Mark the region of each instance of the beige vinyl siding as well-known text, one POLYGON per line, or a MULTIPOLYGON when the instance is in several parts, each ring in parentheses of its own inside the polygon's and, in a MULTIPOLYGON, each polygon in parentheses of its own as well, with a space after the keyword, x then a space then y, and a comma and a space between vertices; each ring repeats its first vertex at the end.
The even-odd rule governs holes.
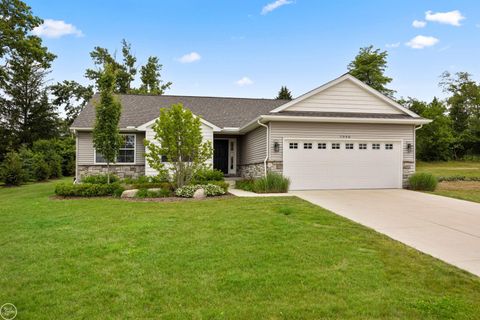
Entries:
POLYGON ((243 165, 256 163, 263 162, 266 156, 266 127, 259 127, 243 136, 241 139, 240 147, 241 151, 240 164, 243 165))
POLYGON ((270 122, 270 161, 283 161, 283 138, 307 138, 331 140, 337 139, 342 140, 347 136, 351 139, 380 140, 403 140, 403 161, 410 162, 415 162, 415 151, 412 147, 411 153, 407 151, 407 143, 414 144, 414 125, 380 124, 360 124, 324 123, 292 122, 270 122), (273 147, 275 141, 279 143, 280 148, 279 152, 274 152, 273 147))
MULTIPOLYGON (((94 150, 91 132, 77 132, 78 144, 77 159, 78 165, 91 165, 95 164, 94 159, 94 150)), ((136 156, 135 154, 136 161, 135 165, 145 165, 145 159, 144 155, 145 151, 144 143, 145 135, 142 131, 137 133, 131 133, 136 135, 136 156)))
POLYGON ((401 114, 402 112, 359 86, 351 81, 347 79, 327 89, 293 105, 284 111, 311 111, 334 112, 371 113, 378 113, 401 114))

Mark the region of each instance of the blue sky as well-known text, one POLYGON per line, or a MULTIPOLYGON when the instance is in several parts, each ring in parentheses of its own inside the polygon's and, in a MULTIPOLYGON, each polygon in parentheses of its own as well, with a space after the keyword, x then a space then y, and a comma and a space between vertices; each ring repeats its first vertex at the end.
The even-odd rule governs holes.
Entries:
POLYGON ((395 80, 389 86, 397 91, 397 97, 410 96, 429 100, 434 96, 443 96, 438 84, 439 76, 443 71, 467 71, 473 74, 475 79, 480 79, 480 1, 450 1, 432 0, 412 1, 350 0, 326 1, 302 0, 202 1, 173 0, 169 1, 139 0, 94 0, 73 1, 27 0, 35 14, 46 20, 46 25, 37 31, 51 51, 58 55, 51 74, 52 81, 71 80, 88 83, 83 76, 85 69, 92 66, 89 53, 95 45, 105 47, 112 51, 120 48, 120 42, 124 37, 131 43, 139 64, 143 64, 150 55, 158 56, 164 66, 162 76, 174 84, 167 94, 219 96, 258 97, 273 98, 281 85, 287 85, 296 97, 346 72, 346 66, 362 46, 373 45, 389 52, 389 67, 386 73, 395 80))

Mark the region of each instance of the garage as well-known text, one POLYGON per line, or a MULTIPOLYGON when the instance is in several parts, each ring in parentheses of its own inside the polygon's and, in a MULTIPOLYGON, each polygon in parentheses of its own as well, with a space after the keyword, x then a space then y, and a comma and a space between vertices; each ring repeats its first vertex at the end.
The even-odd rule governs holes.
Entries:
POLYGON ((302 139, 284 139, 283 146, 283 174, 291 179, 291 190, 334 189, 366 189, 389 188, 402 188, 402 164, 403 150, 402 141, 396 140, 364 140, 326 140, 306 138, 302 139))

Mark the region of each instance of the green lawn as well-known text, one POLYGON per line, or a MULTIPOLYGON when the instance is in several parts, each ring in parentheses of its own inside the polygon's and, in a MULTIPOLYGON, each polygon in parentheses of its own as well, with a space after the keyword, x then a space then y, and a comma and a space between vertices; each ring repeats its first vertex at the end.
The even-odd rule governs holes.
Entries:
POLYGON ((480 178, 480 162, 476 161, 465 161, 431 162, 424 162, 418 161, 416 167, 416 172, 428 172, 438 177, 462 176, 471 177, 476 177, 480 178))
POLYGON ((234 198, 172 203, 130 202, 114 199, 50 200, 54 183, 44 183, 15 188, 0 188, 0 289, 0 303, 10 302, 18 306, 18 319, 311 319, 475 319, 480 313, 480 279, 297 198, 234 198))
MULTIPOLYGON (((480 178, 480 162, 470 161, 451 161, 447 162, 417 162, 417 172, 428 172, 438 177, 445 177, 460 176, 480 178)), ((462 181, 457 181, 455 182, 441 182, 438 186, 437 190, 432 193, 439 195, 456 198, 469 201, 480 202, 480 182, 462 181)))

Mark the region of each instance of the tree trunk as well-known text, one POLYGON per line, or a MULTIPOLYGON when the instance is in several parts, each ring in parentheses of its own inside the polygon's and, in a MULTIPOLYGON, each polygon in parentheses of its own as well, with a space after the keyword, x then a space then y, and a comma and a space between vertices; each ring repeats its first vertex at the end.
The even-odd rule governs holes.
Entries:
POLYGON ((110 173, 109 166, 109 162, 107 162, 107 184, 110 184, 110 173))

